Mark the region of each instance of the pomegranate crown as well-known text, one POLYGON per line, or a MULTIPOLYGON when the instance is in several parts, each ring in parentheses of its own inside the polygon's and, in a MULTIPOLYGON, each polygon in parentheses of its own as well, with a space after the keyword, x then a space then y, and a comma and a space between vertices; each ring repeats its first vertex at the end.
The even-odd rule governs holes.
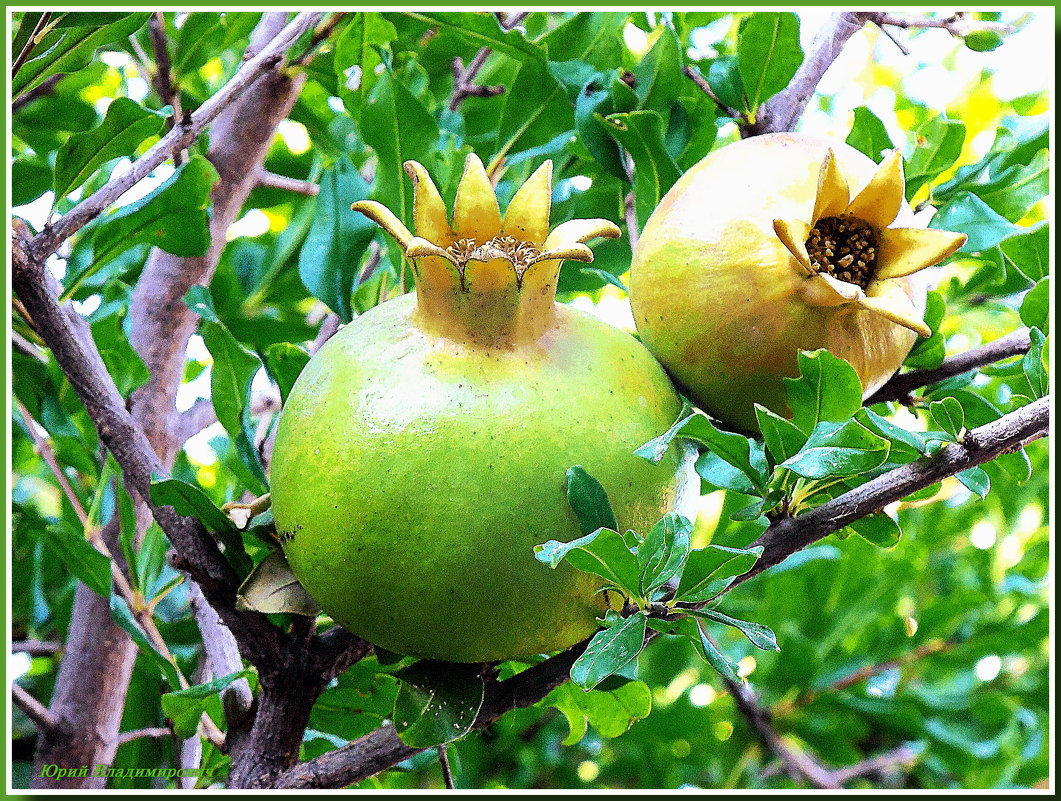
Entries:
POLYGON ((774 231, 809 280, 805 295, 810 302, 825 306, 853 305, 885 317, 923 336, 928 336, 932 333, 897 280, 936 264, 959 249, 967 240, 966 235, 935 229, 888 227, 896 221, 904 202, 905 184, 901 154, 895 150, 885 158, 866 186, 852 198, 850 188, 831 149, 820 169, 813 212, 810 220, 773 220, 774 231))

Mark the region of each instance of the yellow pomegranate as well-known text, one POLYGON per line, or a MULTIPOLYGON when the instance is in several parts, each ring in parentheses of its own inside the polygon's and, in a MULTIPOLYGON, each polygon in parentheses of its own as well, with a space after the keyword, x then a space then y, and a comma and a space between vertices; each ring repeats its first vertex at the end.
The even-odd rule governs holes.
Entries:
POLYGON ((648 221, 633 255, 629 296, 641 339, 692 399, 711 415, 742 430, 757 431, 754 403, 788 415, 783 378, 798 376, 798 351, 824 348, 849 362, 857 371, 867 397, 897 371, 919 336, 931 334, 923 321, 927 284, 917 272, 939 262, 965 244, 964 234, 927 229, 918 223, 905 199, 902 160, 897 150, 878 164, 845 143, 817 136, 782 133, 749 138, 711 153, 677 180, 648 221))

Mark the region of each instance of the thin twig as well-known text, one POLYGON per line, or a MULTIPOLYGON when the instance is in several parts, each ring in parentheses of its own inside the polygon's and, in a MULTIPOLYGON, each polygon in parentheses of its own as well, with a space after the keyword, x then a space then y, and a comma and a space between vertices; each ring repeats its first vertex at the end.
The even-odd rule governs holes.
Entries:
POLYGON ((12 682, 12 702, 21 709, 30 719, 41 733, 48 733, 57 730, 60 725, 58 718, 46 707, 38 701, 27 691, 16 682, 12 682))
POLYGON ((42 351, 32 342, 17 331, 12 329, 11 333, 11 337, 13 349, 29 357, 46 364, 49 361, 42 351))
POLYGON ((868 405, 889 401, 909 402, 914 391, 1002 360, 1027 353, 1031 345, 1029 328, 1022 328, 981 346, 947 358, 936 368, 915 370, 895 375, 864 402, 868 405))
POLYGON ((12 653, 25 653, 31 656, 50 656, 62 650, 62 643, 57 641, 24 640, 26 641, 12 641, 12 653))
POLYGON ((445 787, 450 790, 455 789, 455 785, 448 756, 448 746, 444 742, 437 747, 442 774, 445 787))
POLYGON ((492 97, 504 93, 505 87, 500 85, 486 86, 473 83, 474 79, 484 66, 491 52, 488 48, 484 47, 478 51, 466 68, 459 56, 453 58, 452 67, 454 78, 454 86, 448 104, 449 109, 456 111, 467 97, 492 97))
POLYGON ((36 100, 49 95, 53 93, 58 82, 67 75, 64 73, 57 73, 48 77, 40 84, 32 89, 25 92, 16 97, 12 102, 12 114, 16 113, 26 105, 36 100))
POLYGON ((968 19, 963 12, 958 12, 948 17, 903 16, 885 12, 869 12, 869 19, 879 26, 888 25, 904 29, 941 29, 956 37, 960 38, 975 32, 994 32, 1000 34, 1013 33, 1016 29, 1013 25, 996 21, 968 19))
POLYGON ((119 733, 118 738, 118 745, 120 746, 138 739, 147 738, 159 738, 172 736, 173 732, 172 729, 164 727, 153 727, 151 728, 145 728, 119 733))
POLYGON ((322 12, 302 12, 255 56, 246 62, 225 85, 131 165, 128 171, 111 180, 52 224, 47 225, 28 245, 27 252, 32 260, 42 263, 59 245, 116 201, 130 188, 148 175, 177 151, 190 145, 222 111, 263 74, 282 61, 287 48, 322 17, 322 12))
POLYGON ((320 27, 316 29, 310 42, 304 51, 297 57, 291 61, 291 66, 304 66, 313 60, 316 55, 317 48, 330 36, 340 21, 345 17, 347 12, 335 12, 320 27))
POLYGON ((70 483, 69 479, 59 464, 49 438, 41 435, 37 429, 37 423, 28 410, 21 401, 16 399, 15 404, 26 425, 26 429, 34 445, 36 451, 49 467, 82 525, 87 530, 89 526, 89 517, 84 507, 70 483))
POLYGON ((891 769, 899 766, 908 768, 916 762, 920 752, 912 747, 904 745, 874 757, 868 758, 850 766, 837 768, 831 772, 833 776, 839 784, 843 785, 855 778, 883 773, 891 769))
POLYGON ((503 12, 498 12, 497 15, 499 23, 504 30, 513 30, 530 15, 530 12, 514 12, 508 15, 503 12))
POLYGON ((314 183, 277 174, 269 171, 262 167, 258 173, 258 186, 263 187, 280 189, 308 196, 315 196, 319 194, 320 186, 314 183))
MULTIPOLYGON (((151 76, 151 83, 163 104, 171 106, 172 112, 167 121, 168 130, 173 130, 183 117, 179 93, 175 90, 165 28, 163 12, 155 10, 149 20, 149 32, 155 59, 156 68, 151 76)), ((174 165, 179 166, 183 160, 183 150, 179 149, 173 153, 174 165)), ((136 42, 136 38, 131 36, 129 40, 136 42)))
POLYGON ((52 16, 52 12, 44 12, 38 20, 29 38, 18 55, 13 63, 11 73, 12 80, 16 76, 19 70, 28 59, 30 54, 37 43, 36 40, 47 26, 52 16))
POLYGON ((729 106, 720 99, 713 90, 707 81, 699 72, 696 68, 690 65, 686 65, 682 67, 682 73, 695 83, 718 107, 722 111, 724 115, 731 118, 747 120, 747 116, 743 113, 729 106))

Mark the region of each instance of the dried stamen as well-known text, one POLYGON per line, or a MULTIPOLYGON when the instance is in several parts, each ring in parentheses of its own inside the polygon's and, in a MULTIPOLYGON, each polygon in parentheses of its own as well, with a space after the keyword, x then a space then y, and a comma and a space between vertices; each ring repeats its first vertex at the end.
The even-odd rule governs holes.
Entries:
POLYGON ((813 269, 866 289, 873 280, 879 246, 877 234, 872 226, 859 218, 845 215, 841 217, 824 217, 813 227, 805 244, 813 269))

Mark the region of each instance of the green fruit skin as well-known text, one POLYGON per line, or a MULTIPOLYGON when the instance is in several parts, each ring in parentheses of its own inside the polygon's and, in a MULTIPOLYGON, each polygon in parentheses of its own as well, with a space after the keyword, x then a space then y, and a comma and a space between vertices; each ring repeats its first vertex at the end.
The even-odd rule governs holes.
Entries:
POLYGON ((598 578, 562 564, 554 570, 534 558, 533 547, 550 539, 569 541, 581 534, 565 494, 567 468, 580 464, 606 487, 620 526, 644 532, 691 490, 687 459, 674 446, 656 466, 632 454, 636 448, 666 430, 680 412, 681 401, 661 367, 633 337, 581 312, 560 305, 545 335, 532 344, 488 349, 427 334, 417 327, 414 295, 407 295, 372 309, 336 334, 307 365, 291 392, 280 418, 272 461, 271 492, 276 525, 293 572, 327 613, 349 630, 379 646, 400 653, 455 662, 493 661, 558 650, 591 635, 608 604, 598 578))

